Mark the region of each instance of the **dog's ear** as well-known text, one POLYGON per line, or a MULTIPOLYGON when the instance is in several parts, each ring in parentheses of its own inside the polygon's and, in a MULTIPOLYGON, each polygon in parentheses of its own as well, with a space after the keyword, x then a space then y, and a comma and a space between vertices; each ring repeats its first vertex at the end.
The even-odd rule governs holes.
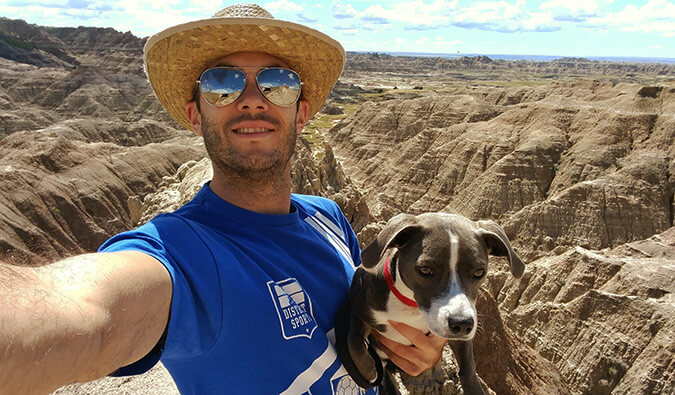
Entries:
POLYGON ((365 268, 371 268, 377 265, 384 250, 392 246, 403 246, 409 239, 419 228, 417 217, 409 214, 400 214, 391 218, 376 238, 361 252, 361 261, 365 268))
POLYGON ((509 240, 501 226, 490 220, 481 220, 476 222, 480 228, 478 232, 483 239, 487 247, 490 254, 497 256, 504 256, 508 258, 510 265, 512 274, 517 278, 520 278, 524 272, 525 267, 520 257, 516 254, 511 245, 509 240))

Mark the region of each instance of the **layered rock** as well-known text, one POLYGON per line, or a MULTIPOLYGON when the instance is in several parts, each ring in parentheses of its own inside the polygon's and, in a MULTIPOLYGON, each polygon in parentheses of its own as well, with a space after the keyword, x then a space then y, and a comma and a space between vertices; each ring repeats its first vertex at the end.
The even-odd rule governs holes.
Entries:
POLYGON ((345 69, 348 75, 353 72, 362 73, 378 73, 383 71, 411 76, 421 76, 425 74, 442 75, 453 74, 456 78, 472 80, 489 78, 484 73, 489 73, 518 78, 522 78, 525 73, 529 78, 544 79, 575 79, 583 76, 594 75, 621 76, 623 80, 632 79, 637 81, 648 80, 659 80, 664 81, 675 74, 675 65, 660 63, 624 63, 604 61, 593 61, 582 58, 561 58, 551 61, 531 61, 525 60, 513 61, 498 59, 492 59, 487 56, 463 56, 458 58, 399 56, 375 53, 353 53, 349 52, 345 69), (478 76, 474 72, 481 72, 478 76))
POLYGON ((98 28, 88 27, 68 28, 46 27, 30 24, 22 20, 14 20, 0 17, 0 57, 18 62, 42 67, 74 69, 82 65, 94 66, 112 71, 131 73, 139 76, 143 76, 142 61, 142 49, 146 39, 133 36, 130 32, 121 33, 111 28, 98 28))
POLYGON ((131 224, 127 201, 129 196, 148 193, 156 189, 164 175, 173 173, 187 160, 204 157, 205 153, 199 140, 185 133, 178 133, 156 123, 145 121, 123 128, 118 125, 97 124, 89 119, 60 123, 39 131, 16 132, 0 141, 0 178, 2 182, 0 209, 0 258, 18 263, 34 264, 78 253, 93 251, 111 235, 130 228, 131 224), (119 140, 136 140, 135 144, 129 147, 115 143, 119 140), (175 137, 164 140, 168 134, 175 137))
POLYGON ((164 176, 174 173, 184 162, 203 158, 205 153, 200 141, 171 120, 153 95, 142 69, 142 47, 145 40, 109 29, 91 28, 46 28, 0 17, 0 65, 3 69, 0 79, 0 176, 2 180, 0 211, 0 258, 21 263, 35 263, 57 259, 68 255, 95 250, 107 237, 132 226, 128 200, 130 196, 144 195, 156 189, 164 176))
POLYGON ((177 124, 172 121, 155 98, 144 76, 131 75, 123 72, 116 73, 89 66, 81 66, 74 70, 58 69, 45 69, 0 59, 0 66, 3 66, 3 72, 0 76, 0 138, 17 131, 40 129, 60 121, 76 118, 90 117, 98 119, 109 118, 121 125, 126 122, 139 121, 144 118, 154 119, 178 129, 177 124))
POLYGON ((350 118, 334 127, 328 135, 337 155, 343 159, 348 173, 366 192, 369 204, 376 218, 385 220, 399 212, 452 211, 474 218, 491 218, 500 220, 528 258, 535 258, 560 246, 567 247, 576 245, 598 249, 648 237, 672 226, 675 154, 675 120, 672 109, 675 104, 675 86, 662 87, 656 97, 645 97, 639 93, 644 87, 634 84, 609 85, 589 82, 555 83, 542 87, 517 89, 468 88, 453 95, 432 94, 418 99, 366 103, 350 118))
POLYGON ((525 275, 521 280, 513 280, 504 272, 491 275, 489 282, 499 301, 507 326, 525 343, 554 364, 576 393, 602 394, 617 393, 672 393, 675 389, 672 373, 675 366, 675 300, 674 296, 675 288, 675 227, 643 241, 629 243, 610 250, 595 251, 577 247, 559 256, 540 259, 528 265, 525 275))

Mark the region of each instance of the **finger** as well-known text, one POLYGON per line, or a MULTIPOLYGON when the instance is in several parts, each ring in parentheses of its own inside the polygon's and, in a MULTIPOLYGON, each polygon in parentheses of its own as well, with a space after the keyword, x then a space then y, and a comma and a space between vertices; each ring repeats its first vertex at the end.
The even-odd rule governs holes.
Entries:
POLYGON ((393 321, 387 321, 395 329, 404 337, 413 344, 425 342, 427 336, 423 332, 404 323, 393 321))
MULTIPOLYGON (((417 353, 412 353, 407 350, 396 349, 399 356, 411 362, 414 366, 413 372, 423 371, 434 366, 442 356, 444 346, 447 342, 447 339, 431 334, 433 333, 426 334, 415 328, 400 322, 388 321, 392 326, 407 339, 413 343, 415 348, 421 352, 417 353)), ((405 372, 412 374, 408 371, 405 372)))
POLYGON ((422 362, 422 357, 423 351, 412 345, 406 345, 399 343, 384 336, 376 332, 375 336, 377 341, 379 345, 384 346, 392 353, 402 358, 408 359, 412 359, 418 362, 422 362))
POLYGON ((416 376, 423 372, 426 368, 419 364, 414 362, 409 359, 412 353, 419 353, 420 351, 410 346, 404 346, 399 343, 390 340, 380 335, 376 335, 376 339, 379 347, 395 365, 408 374, 412 376, 416 376), (391 348, 397 348, 404 351, 406 356, 405 357, 400 355, 391 348))
POLYGON ((447 341, 447 339, 437 336, 430 332, 427 334, 415 328, 403 323, 393 321, 389 321, 390 325, 394 327, 400 334, 417 347, 425 351, 433 352, 434 355, 440 352, 447 341))

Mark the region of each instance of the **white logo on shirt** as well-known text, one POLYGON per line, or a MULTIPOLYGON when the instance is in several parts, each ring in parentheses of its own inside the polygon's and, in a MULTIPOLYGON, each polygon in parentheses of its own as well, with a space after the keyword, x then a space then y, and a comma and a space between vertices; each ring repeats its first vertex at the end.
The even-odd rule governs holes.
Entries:
POLYGON ((311 300, 297 280, 292 278, 276 282, 270 280, 267 284, 268 288, 277 311, 284 339, 288 340, 299 337, 303 337, 311 338, 314 331, 317 327, 313 314, 311 300))

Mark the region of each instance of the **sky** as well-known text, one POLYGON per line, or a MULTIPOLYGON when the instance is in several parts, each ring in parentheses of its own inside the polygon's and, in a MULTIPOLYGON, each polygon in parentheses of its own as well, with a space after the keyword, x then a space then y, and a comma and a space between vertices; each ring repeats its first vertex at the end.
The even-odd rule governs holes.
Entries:
MULTIPOLYGON (((636 1, 614 0, 511 0, 489 1, 442 0, 390 1, 342 0, 335 1, 272 0, 257 2, 272 13, 275 18, 303 24, 323 32, 339 41, 347 51, 465 54, 545 55, 550 56, 675 58, 675 0, 648 0, 636 1)), ((110 27, 123 32, 130 31, 139 38, 151 35, 176 24, 209 17, 222 8, 239 2, 207 0, 192 1, 168 0, 0 0, 0 16, 46 26, 85 26, 110 27)))

